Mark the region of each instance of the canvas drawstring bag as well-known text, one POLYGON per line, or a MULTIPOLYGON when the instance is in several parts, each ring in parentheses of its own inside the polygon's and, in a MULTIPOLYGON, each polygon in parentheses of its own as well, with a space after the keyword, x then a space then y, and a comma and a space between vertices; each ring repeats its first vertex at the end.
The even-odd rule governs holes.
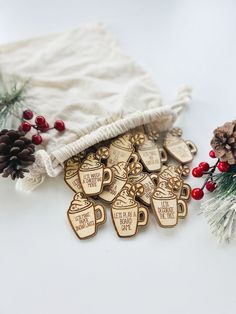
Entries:
POLYGON ((65 160, 91 146, 100 142, 114 137, 140 125, 152 123, 157 131, 166 131, 172 126, 178 116, 191 99, 191 89, 186 86, 179 91, 176 101, 172 104, 164 104, 161 98, 160 91, 146 72, 123 52, 119 46, 112 38, 108 31, 100 24, 86 26, 67 32, 17 42, 0 46, 0 70, 5 75, 12 75, 21 80, 30 80, 30 87, 28 91, 28 96, 34 104, 34 108, 37 113, 45 116, 49 124, 60 118, 65 122, 66 130, 62 133, 52 131, 44 134, 44 140, 36 154, 36 161, 30 168, 30 173, 17 182, 17 190, 30 191, 42 183, 46 176, 56 177, 63 169, 63 164, 65 160))

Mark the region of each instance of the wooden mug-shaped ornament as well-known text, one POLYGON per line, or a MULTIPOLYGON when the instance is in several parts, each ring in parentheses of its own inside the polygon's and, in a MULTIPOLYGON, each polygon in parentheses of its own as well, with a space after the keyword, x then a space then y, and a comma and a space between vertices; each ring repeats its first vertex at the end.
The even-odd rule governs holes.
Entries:
POLYGON ((181 136, 182 136, 182 130, 178 128, 174 128, 168 132, 165 138, 163 146, 170 155, 179 162, 183 164, 190 163, 193 159, 194 155, 197 153, 197 149, 195 145, 195 144, 188 140, 188 141, 183 140, 181 136))
POLYGON ((130 133, 124 133, 126 134, 120 136, 112 141, 110 146, 109 149, 109 157, 107 161, 107 167, 111 167, 119 163, 120 162, 127 162, 131 161, 134 162, 138 162, 138 156, 135 152, 132 140, 132 134, 130 133))
POLYGON ((151 203, 151 197, 155 190, 158 179, 158 174, 154 173, 148 174, 150 173, 142 172, 140 174, 134 175, 129 176, 129 180, 132 182, 139 183, 143 185, 144 191, 143 195, 138 196, 138 200, 139 199, 146 205, 150 205, 151 203))
POLYGON ((73 156, 75 157, 72 157, 65 162, 64 176, 64 180, 69 187, 75 192, 78 193, 78 192, 82 192, 82 188, 79 180, 78 173, 78 172, 81 162, 80 158, 77 156, 73 156))
POLYGON ((177 196, 180 199, 187 201, 190 199, 191 192, 191 188, 185 181, 184 183, 183 177, 189 176, 188 175, 190 170, 189 169, 187 165, 183 166, 169 165, 167 166, 163 166, 161 171, 159 175, 158 182, 160 182, 164 181, 168 182, 168 185, 173 191, 177 196))
POLYGON ((168 180, 168 185, 173 191, 179 199, 184 199, 182 200, 188 201, 190 198, 191 191, 191 187, 185 182, 181 179, 179 179, 175 177, 172 178, 168 180))
MULTIPOLYGON (((190 185, 185 182, 184 182, 183 178, 188 176, 190 172, 189 166, 185 165, 181 165, 177 166, 173 165, 168 165, 168 169, 173 172, 173 178, 168 181, 168 184, 171 189, 172 187, 173 192, 177 195, 178 199, 182 199, 183 200, 187 203, 190 199, 191 195, 191 189, 190 185), (181 179, 181 183, 176 186, 177 185, 173 182, 179 180, 177 179, 181 179)), ((188 207, 187 205, 187 210, 181 210, 181 207, 179 207, 179 218, 185 218, 187 215, 188 211, 188 207)))
POLYGON ((171 189, 168 187, 167 182, 160 182, 157 187, 151 199, 151 206, 155 215, 157 221, 160 226, 164 228, 170 228, 176 226, 178 223, 178 218, 182 218, 182 214, 186 216, 187 208, 186 202, 182 199, 178 199, 171 189))
POLYGON ((115 165, 111 168, 113 172, 113 180, 111 184, 105 187, 104 187, 103 191, 99 196, 100 198, 109 203, 111 203, 124 187, 128 180, 128 176, 130 173, 133 174, 137 174, 142 171, 142 166, 139 162, 135 162, 128 164, 125 162, 121 162, 116 165, 115 165))
MULTIPOLYGON (((79 174, 80 183, 83 191, 85 195, 89 196, 93 196, 98 195, 102 192, 104 186, 111 184, 113 177, 112 169, 105 167, 98 158, 94 153, 90 153, 82 163, 80 167, 78 172, 79 174)), ((106 156, 108 156, 107 153, 106 156)))
POLYGON ((112 204, 111 212, 112 216, 112 220, 116 231, 118 236, 124 238, 133 236, 137 233, 138 227, 146 226, 148 222, 148 211, 146 207, 140 205, 135 199, 136 196, 143 194, 143 189, 142 185, 138 184, 132 184, 128 183, 116 198, 112 204))
POLYGON ((161 148, 158 147, 158 146, 153 140, 149 139, 147 135, 144 135, 145 137, 144 143, 140 145, 137 147, 137 151, 144 166, 149 172, 157 172, 161 170, 162 164, 166 162, 167 160, 167 155, 165 150, 161 148))
POLYGON ((87 199, 83 193, 77 193, 72 201, 67 213, 68 218, 71 225, 74 231, 79 239, 86 239, 92 237, 97 233, 97 229, 99 225, 104 224, 106 220, 106 213, 104 207, 99 204, 95 204, 87 199))
MULTIPOLYGON (((192 190, 190 185, 185 182, 184 182, 182 190, 182 192, 179 197, 179 198, 183 199, 187 201, 189 201, 191 197, 191 190, 192 190)), ((190 170, 188 166, 186 165, 179 165, 175 170, 175 172, 179 174, 182 179, 188 177, 190 170)), ((183 217, 185 217, 184 215, 183 217)))

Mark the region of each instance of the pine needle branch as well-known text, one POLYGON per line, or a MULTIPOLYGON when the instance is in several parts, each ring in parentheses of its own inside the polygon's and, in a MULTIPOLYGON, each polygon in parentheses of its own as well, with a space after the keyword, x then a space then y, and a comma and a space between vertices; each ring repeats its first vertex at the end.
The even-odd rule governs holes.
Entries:
POLYGON ((22 82, 17 82, 15 79, 10 81, 11 82, 5 80, 1 74, 0 77, 0 129, 6 128, 17 128, 17 123, 21 120, 23 107, 26 106, 26 99, 27 101, 26 93, 28 81, 22 82))
POLYGON ((231 166, 229 171, 224 173, 218 173, 214 175, 214 181, 215 181, 217 185, 217 189, 215 190, 215 194, 217 194, 217 196, 225 198, 226 197, 232 193, 236 194, 236 166, 231 166))

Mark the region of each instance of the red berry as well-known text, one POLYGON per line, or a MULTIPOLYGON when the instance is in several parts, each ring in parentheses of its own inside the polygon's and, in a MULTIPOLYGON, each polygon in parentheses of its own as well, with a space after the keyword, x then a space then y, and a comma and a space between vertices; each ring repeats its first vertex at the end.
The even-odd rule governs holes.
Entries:
POLYGON ((63 121, 61 120, 56 120, 54 124, 54 128, 59 131, 60 131, 60 132, 65 130, 65 125, 63 121))
POLYGON ((204 194, 203 190, 200 188, 195 188, 194 190, 193 188, 191 195, 192 193, 192 198, 196 200, 199 200, 203 198, 204 194))
POLYGON ((28 110, 24 110, 23 113, 23 118, 26 120, 31 120, 33 117, 33 112, 31 110, 27 109, 28 110))
POLYGON ((195 177, 202 177, 202 169, 199 167, 197 167, 192 170, 192 175, 195 177))
POLYGON ((228 171, 230 167, 231 166, 227 163, 229 162, 220 161, 217 166, 219 170, 219 171, 224 172, 228 172, 228 171))
POLYGON ((213 192, 216 188, 216 183, 212 181, 208 181, 206 184, 206 188, 209 192, 213 192))
POLYGON ((199 164, 199 168, 203 171, 204 171, 204 172, 209 170, 210 167, 208 163, 206 162, 202 162, 199 164))
POLYGON ((21 131, 22 130, 25 132, 29 132, 31 129, 31 124, 29 122, 25 121, 23 121, 20 126, 21 127, 21 131))
POLYGON ((45 118, 42 116, 37 116, 35 120, 36 125, 39 126, 44 126, 46 122, 45 118))
POLYGON ((32 142, 36 145, 38 145, 42 143, 42 138, 40 134, 36 134, 32 136, 32 142))
POLYGON ((212 150, 209 152, 209 156, 212 158, 216 158, 216 156, 214 150, 212 150))
POLYGON ((48 123, 49 122, 45 122, 45 124, 44 125, 39 127, 40 131, 43 132, 47 132, 48 131, 50 127, 48 123))

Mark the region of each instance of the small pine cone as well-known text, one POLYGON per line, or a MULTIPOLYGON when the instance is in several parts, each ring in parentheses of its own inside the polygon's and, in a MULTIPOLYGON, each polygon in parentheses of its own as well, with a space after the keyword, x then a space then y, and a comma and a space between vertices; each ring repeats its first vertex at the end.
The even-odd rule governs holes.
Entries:
POLYGON ((34 154, 35 150, 35 147, 29 139, 25 137, 25 133, 21 131, 9 130, 5 129, 0 132, 0 174, 2 174, 2 177, 6 177, 10 176, 14 180, 17 178, 23 178, 25 173, 30 171, 26 168, 33 164, 35 160, 34 154))
POLYGON ((223 161, 227 162, 231 165, 232 165, 236 164, 236 121, 231 121, 233 122, 228 122, 226 123, 222 126, 215 129, 213 138, 211 141, 211 145, 213 149, 215 152, 216 157, 223 161))

